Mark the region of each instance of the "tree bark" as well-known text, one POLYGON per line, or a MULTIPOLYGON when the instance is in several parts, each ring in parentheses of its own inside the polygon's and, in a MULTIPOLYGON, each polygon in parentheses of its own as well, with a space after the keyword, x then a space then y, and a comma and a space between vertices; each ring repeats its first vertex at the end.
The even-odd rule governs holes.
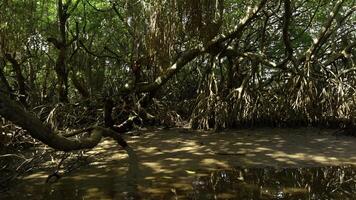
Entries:
POLYGON ((133 91, 141 93, 157 91, 163 85, 186 65, 197 57, 205 53, 216 54, 221 51, 223 51, 224 46, 223 44, 227 41, 231 39, 236 39, 240 38, 244 30, 252 21, 263 8, 267 2, 267 0, 261 0, 259 4, 250 10, 243 19, 239 23, 235 30, 223 37, 217 39, 213 39, 203 48, 197 48, 185 51, 181 55, 174 64, 159 76, 155 80, 154 82, 150 83, 138 84, 134 86, 130 86, 124 89, 123 93, 129 93, 133 91))
POLYGON ((66 4, 63 4, 62 0, 58 0, 58 12, 57 10, 59 20, 58 23, 59 35, 59 39, 53 38, 48 38, 47 40, 53 44, 58 50, 58 54, 55 66, 55 70, 57 75, 58 83, 58 89, 59 101, 62 102, 68 102, 68 70, 66 66, 67 48, 66 25, 68 19, 70 15, 68 13, 68 7, 70 3, 66 4))
POLYGON ((3 70, 3 66, 5 66, 5 60, 1 59, 0 62, 0 86, 2 86, 2 88, 5 88, 6 93, 7 92, 12 92, 13 89, 11 87, 7 79, 4 74, 3 70))
POLYGON ((49 127, 45 125, 37 118, 28 112, 23 109, 13 101, 0 91, 0 115, 6 119, 21 127, 29 133, 32 137, 57 150, 65 151, 69 151, 92 148, 96 146, 100 141, 103 136, 112 138, 116 140, 121 146, 125 148, 129 145, 122 139, 120 135, 112 130, 106 128, 100 127, 94 127, 87 129, 81 132, 90 132, 90 136, 79 140, 72 140, 60 135, 56 133, 49 127))
POLYGON ((21 103, 25 106, 27 106, 27 100, 26 102, 27 96, 27 92, 26 88, 25 79, 22 73, 21 66, 19 62, 14 58, 16 57, 10 54, 5 54, 5 57, 12 65, 16 75, 16 79, 19 87, 19 95, 20 93, 19 99, 21 103))
POLYGON ((89 98, 90 96, 90 94, 87 88, 85 87, 84 80, 79 78, 79 80, 74 73, 71 77, 72 82, 74 86, 78 91, 81 96, 85 99, 89 98))

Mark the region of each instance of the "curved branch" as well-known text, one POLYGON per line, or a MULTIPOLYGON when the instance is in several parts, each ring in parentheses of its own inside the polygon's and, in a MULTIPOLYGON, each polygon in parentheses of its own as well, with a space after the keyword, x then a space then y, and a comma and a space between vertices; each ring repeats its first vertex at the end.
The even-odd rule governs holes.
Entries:
POLYGON ((153 91, 158 89, 164 84, 175 74, 186 65, 186 64, 195 59, 195 58, 203 53, 201 50, 197 49, 193 49, 189 51, 184 53, 181 57, 179 57, 177 61, 162 74, 164 75, 159 76, 153 83, 147 84, 137 85, 136 92, 148 92, 153 91))
POLYGON ((318 49, 320 45, 322 45, 325 40, 327 33, 331 27, 332 23, 337 15, 343 4, 345 0, 339 0, 335 5, 328 19, 325 23, 322 28, 319 32, 317 37, 313 39, 313 43, 303 56, 297 60, 300 60, 308 62, 312 59, 313 55, 314 55, 317 53, 317 49, 318 49))
POLYGON ((210 48, 218 44, 222 44, 227 40, 239 38, 242 34, 243 30, 257 17, 257 15, 262 8, 264 7, 267 2, 267 0, 261 0, 261 1, 258 5, 254 7, 249 9, 247 15, 243 18, 242 18, 237 26, 234 31, 228 34, 227 36, 223 37, 220 38, 216 40, 212 40, 211 42, 206 49, 209 51, 209 46, 210 48))
POLYGON ((158 89, 163 85, 174 75, 187 64, 196 58, 204 53, 212 53, 212 54, 216 53, 216 48, 222 51, 221 47, 223 47, 225 42, 231 39, 235 39, 240 37, 247 26, 251 23, 253 19, 257 17, 257 15, 267 2, 267 0, 261 0, 259 4, 249 10, 245 17, 241 19, 239 25, 235 29, 235 30, 230 33, 226 36, 224 36, 215 40, 211 40, 205 48, 197 48, 185 51, 177 60, 174 64, 165 71, 162 75, 155 79, 155 81, 151 83, 136 84, 136 86, 129 85, 121 92, 125 93, 129 93, 133 91, 138 92, 150 92, 154 91, 158 89))
POLYGON ((119 144, 125 148, 127 147, 127 143, 122 139, 120 135, 113 131, 112 130, 100 127, 95 127, 90 131, 90 136, 79 140, 72 140, 65 137, 57 134, 49 127, 45 125, 37 118, 28 112, 23 109, 13 101, 7 97, 4 93, 0 92, 0 114, 1 116, 26 130, 32 137, 57 150, 65 151, 69 151, 92 148, 96 146, 100 141, 103 136, 112 138, 116 140, 119 144))

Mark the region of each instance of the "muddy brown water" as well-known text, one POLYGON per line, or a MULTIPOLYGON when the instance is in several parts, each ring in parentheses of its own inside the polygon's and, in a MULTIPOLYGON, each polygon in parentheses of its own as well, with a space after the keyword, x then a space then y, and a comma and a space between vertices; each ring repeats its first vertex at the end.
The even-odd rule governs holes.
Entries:
POLYGON ((0 195, 0 199, 356 199, 356 138, 331 135, 332 130, 324 130, 309 128, 299 129, 260 129, 234 130, 218 133, 194 132, 183 129, 171 130, 154 130, 141 132, 139 136, 131 136, 125 137, 133 150, 128 152, 118 147, 113 141, 106 140, 89 152, 93 159, 89 165, 72 172, 52 184, 44 184, 49 172, 40 171, 28 175, 9 191, 0 195))

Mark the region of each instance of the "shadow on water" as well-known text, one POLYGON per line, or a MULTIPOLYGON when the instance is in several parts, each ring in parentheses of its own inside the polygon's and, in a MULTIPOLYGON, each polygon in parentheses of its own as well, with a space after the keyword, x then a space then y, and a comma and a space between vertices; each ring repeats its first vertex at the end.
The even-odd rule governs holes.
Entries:
POLYGON ((197 171, 193 173, 188 173, 183 181, 177 177, 172 180, 165 179, 153 180, 146 180, 140 174, 136 160, 132 160, 125 177, 109 175, 87 178, 80 180, 72 179, 64 180, 58 183, 51 185, 41 185, 31 186, 27 185, 27 192, 12 194, 7 199, 23 199, 27 198, 34 199, 267 199, 287 199, 291 200, 306 199, 356 199, 356 168, 349 166, 338 167, 334 166, 328 167, 304 168, 280 168, 282 169, 268 167, 262 168, 236 168, 227 170, 205 171, 197 171))
POLYGON ((352 199, 356 199, 356 173, 355 168, 349 167, 319 167, 317 168, 286 168, 282 169, 270 168, 238 168, 231 170, 222 170, 214 172, 207 176, 196 177, 192 183, 193 189, 190 193, 185 196, 191 199, 279 199, 352 199))
POLYGON ((49 172, 41 171, 37 172, 24 178, 22 182, 17 185, 13 184, 10 189, 0 194, 0 199, 56 199, 60 200, 64 199, 141 199, 139 189, 138 190, 140 173, 138 158, 134 150, 130 147, 126 147, 125 151, 127 155, 123 162, 119 164, 115 163, 110 163, 87 166, 76 172, 68 174, 54 183, 46 183, 46 178, 49 172), (127 165, 122 166, 123 163, 127 165))
POLYGON ((277 133, 244 132, 227 134, 202 135, 174 132, 157 132, 129 138, 132 148, 118 151, 116 145, 106 140, 94 150, 95 161, 89 165, 60 179, 55 183, 45 185, 44 181, 48 173, 44 172, 39 172, 26 177, 19 185, 12 188, 5 194, 0 194, 0 199, 149 199, 274 199, 356 199, 356 170, 355 165, 348 165, 346 161, 355 163, 354 150, 355 139, 350 138, 335 138, 326 134, 301 134, 297 131, 281 134, 279 129, 277 133))

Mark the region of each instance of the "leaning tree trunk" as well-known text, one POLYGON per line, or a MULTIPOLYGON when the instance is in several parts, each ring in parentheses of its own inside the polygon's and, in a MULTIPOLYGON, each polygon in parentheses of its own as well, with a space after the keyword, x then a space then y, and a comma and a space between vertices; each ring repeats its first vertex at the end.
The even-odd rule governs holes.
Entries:
POLYGON ((27 112, 16 103, 9 98, 2 92, 0 90, 0 115, 6 119, 23 128, 34 138, 57 150, 65 151, 69 151, 92 148, 96 146, 100 141, 103 136, 110 137, 116 140, 120 145, 126 149, 128 146, 118 133, 110 129, 101 127, 93 127, 89 128, 62 136, 56 133, 49 127, 43 124, 38 118, 27 112), (79 140, 73 140, 66 138, 83 132, 90 132, 90 136, 79 140))

